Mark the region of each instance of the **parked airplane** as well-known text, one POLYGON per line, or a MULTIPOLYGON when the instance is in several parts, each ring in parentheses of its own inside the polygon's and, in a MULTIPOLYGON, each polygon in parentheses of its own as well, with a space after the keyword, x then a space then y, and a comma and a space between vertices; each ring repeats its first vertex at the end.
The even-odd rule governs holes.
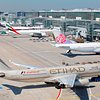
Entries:
POLYGON ((97 54, 99 54, 100 52, 100 43, 98 42, 92 42, 90 43, 81 43, 67 44, 55 44, 56 48, 57 47, 65 48, 67 50, 66 53, 71 53, 71 50, 75 51, 84 52, 93 52, 97 54))
POLYGON ((6 33, 10 32, 11 31, 15 32, 15 33, 20 35, 21 34, 17 32, 16 29, 15 30, 12 26, 5 22, 0 22, 0 26, 4 28, 2 29, 6 29, 6 33))
POLYGON ((21 64, 17 64, 13 62, 11 62, 17 66, 21 66, 29 69, 16 70, 12 69, 8 66, 1 60, 0 61, 0 77, 3 78, 10 80, 16 81, 31 82, 39 82, 52 83, 57 85, 54 85, 58 88, 72 88, 78 86, 88 86, 89 82, 90 83, 89 79, 95 77, 95 78, 99 78, 100 74, 100 63, 90 64, 78 65, 70 66, 64 67, 66 66, 57 67, 53 67, 41 68, 37 67, 37 68, 33 66, 34 67, 30 66, 26 66, 21 64))
MULTIPOLYGON (((52 32, 52 30, 51 29, 47 29, 36 27, 26 27, 20 26, 22 27, 15 27, 14 25, 14 27, 9 24, 5 22, 5 24, 0 23, 0 26, 4 28, 5 27, 8 31, 9 29, 9 33, 13 35, 17 35, 13 37, 19 37, 17 36, 22 37, 18 35, 28 35, 33 37, 37 37, 41 38, 42 37, 46 37, 47 36, 46 32, 52 32)), ((8 32, 7 31, 7 33, 8 33, 8 32)))
POLYGON ((71 50, 75 51, 84 52, 93 52, 97 54, 99 54, 100 52, 100 42, 96 42, 82 43, 77 43, 74 41, 66 39, 65 35, 63 34, 59 34, 59 36, 55 36, 57 37, 55 39, 56 43, 52 44, 57 47, 64 48, 67 50, 66 53, 71 53, 71 50))

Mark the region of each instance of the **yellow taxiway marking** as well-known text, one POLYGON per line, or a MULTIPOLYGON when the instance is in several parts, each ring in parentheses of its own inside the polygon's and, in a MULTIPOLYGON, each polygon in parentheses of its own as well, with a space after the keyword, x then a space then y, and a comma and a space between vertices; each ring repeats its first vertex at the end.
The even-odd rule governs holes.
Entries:
POLYGON ((100 94, 91 94, 88 96, 99 96, 100 98, 100 94))

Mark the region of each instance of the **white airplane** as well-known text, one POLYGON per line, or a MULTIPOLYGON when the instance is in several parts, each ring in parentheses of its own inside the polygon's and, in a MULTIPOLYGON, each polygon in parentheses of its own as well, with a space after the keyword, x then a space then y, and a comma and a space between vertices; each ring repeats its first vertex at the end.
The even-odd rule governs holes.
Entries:
POLYGON ((17 64, 13 62, 11 62, 17 66, 25 67, 25 68, 20 70, 16 70, 12 69, 8 66, 1 60, 0 61, 0 77, 3 78, 10 80, 24 82, 39 82, 52 83, 57 85, 54 85, 58 88, 71 88, 79 86, 81 87, 82 85, 82 87, 87 86, 89 85, 91 77, 92 78, 99 78, 100 74, 100 63, 90 64, 78 65, 70 66, 52 67, 42 68, 29 66, 20 64, 17 64), (25 69, 26 68, 28 69, 25 69))
MULTIPOLYGON (((52 30, 51 29, 47 29, 36 27, 32 26, 34 27, 28 27, 20 26, 22 27, 18 26, 12 26, 13 29, 14 29, 19 33, 21 34, 19 35, 23 35, 27 34, 31 36, 35 36, 33 35, 37 33, 38 34, 40 34, 40 32, 42 36, 47 36, 46 33, 47 32, 52 32, 52 30)), ((15 32, 13 30, 11 31, 15 32)), ((16 35, 18 35, 17 33, 16 35)), ((11 27, 11 26, 10 25, 10 27, 11 27)))
POLYGON ((81 43, 67 44, 55 44, 56 48, 57 47, 65 48, 67 50, 66 53, 70 53, 72 49, 73 51, 86 52, 93 52, 97 54, 100 54, 100 43, 98 42, 92 42, 90 43, 81 43))
POLYGON ((74 41, 66 39, 67 38, 63 35, 65 34, 60 34, 56 35, 54 34, 56 38, 55 39, 56 43, 52 44, 54 46, 61 48, 65 48, 67 50, 66 53, 71 53, 71 50, 75 51, 84 52, 93 52, 97 54, 99 54, 100 52, 100 42, 96 42, 82 43, 77 43, 74 41))
POLYGON ((31 26, 33 27, 29 26, 31 27, 27 26, 12 26, 14 29, 19 30, 38 30, 42 29, 40 30, 45 29, 38 26, 31 26))
POLYGON ((25 27, 21 26, 21 27, 18 26, 14 27, 16 26, 11 26, 11 25, 5 22, 6 23, 0 23, 0 26, 8 30, 10 32, 6 32, 12 34, 12 35, 16 35, 17 38, 19 35, 27 35, 35 37, 47 37, 46 31, 47 32, 53 32, 53 30, 51 29, 47 29, 36 27, 32 26, 34 27, 25 27))

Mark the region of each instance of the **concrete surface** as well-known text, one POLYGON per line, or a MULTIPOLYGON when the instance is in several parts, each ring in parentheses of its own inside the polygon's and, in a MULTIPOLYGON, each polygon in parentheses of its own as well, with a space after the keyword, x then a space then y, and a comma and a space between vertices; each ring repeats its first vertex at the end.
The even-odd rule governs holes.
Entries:
MULTIPOLYGON (((100 60, 100 55, 96 55, 93 53, 84 53, 76 52, 72 51, 73 55, 67 55, 65 54, 66 50, 58 48, 51 46, 49 42, 34 42, 28 38, 14 38, 7 36, 0 36, 0 58, 6 63, 13 69, 22 69, 18 67, 13 65, 8 61, 11 60, 17 63, 29 65, 44 67, 61 66, 62 66, 62 62, 68 63, 71 65, 72 65, 78 62, 80 63, 84 62, 88 62, 92 61, 92 62, 100 60)), ((0 84, 2 84, 3 89, 0 89, 0 100, 56 100, 57 95, 59 91, 59 90, 52 86, 45 85, 44 83, 23 83, 7 80, 0 78, 0 84)), ((93 87, 89 88, 81 88, 67 89, 63 89, 60 97, 59 100, 100 100, 100 89, 99 87, 100 83, 98 82, 99 83, 92 83, 93 85, 93 87)))

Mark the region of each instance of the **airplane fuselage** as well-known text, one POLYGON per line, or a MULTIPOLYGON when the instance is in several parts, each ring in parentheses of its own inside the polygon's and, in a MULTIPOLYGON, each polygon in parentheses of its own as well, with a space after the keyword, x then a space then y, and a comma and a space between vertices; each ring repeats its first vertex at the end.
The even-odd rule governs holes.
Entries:
POLYGON ((83 52, 93 52, 100 53, 100 43, 76 43, 74 44, 56 44, 56 47, 59 47, 64 48, 68 50, 71 50, 83 52))
MULTIPOLYGON (((52 30, 50 29, 39 29, 35 30, 33 29, 30 29, 26 30, 17 30, 18 33, 20 33, 20 35, 28 35, 33 36, 35 32, 36 33, 38 33, 36 34, 41 33, 42 36, 47 36, 46 32, 52 32, 52 30)), ((15 34, 14 31, 13 34, 15 34)), ((17 34, 16 33, 16 35, 17 35, 17 34)))
POLYGON ((41 82, 50 81, 51 78, 52 80, 52 78, 57 76, 58 77, 62 75, 71 74, 71 73, 76 74, 77 74, 81 77, 94 77, 100 75, 100 65, 98 64, 87 64, 85 65, 78 65, 74 66, 60 67, 45 68, 35 69, 29 69, 19 70, 3 71, 3 73, 5 73, 4 79, 5 78, 11 80, 18 81, 33 82, 41 82))

